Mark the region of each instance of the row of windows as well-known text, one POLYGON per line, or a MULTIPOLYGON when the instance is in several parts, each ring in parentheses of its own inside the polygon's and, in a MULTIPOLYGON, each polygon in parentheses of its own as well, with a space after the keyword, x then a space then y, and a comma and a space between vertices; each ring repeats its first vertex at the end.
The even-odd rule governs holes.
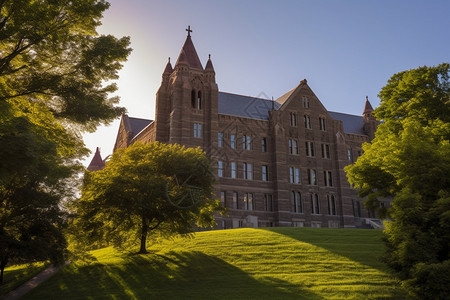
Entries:
MULTIPOLYGON (((296 155, 300 154, 299 153, 299 149, 298 142, 296 139, 290 139, 289 138, 288 143, 289 154, 296 155)), ((311 157, 315 157, 315 143, 310 141, 306 141, 305 144, 305 152, 306 156, 311 157)), ((321 144, 321 152, 322 158, 326 158, 329 159, 331 158, 330 151, 330 145, 328 144, 321 144)))
MULTIPOLYGON (((250 163, 243 162, 245 163, 242 163, 242 178, 245 179, 252 180, 253 178, 253 165, 250 163)), ((261 168, 261 180, 266 181, 270 180, 269 179, 269 173, 268 175, 269 170, 267 165, 262 165, 261 168)), ((230 165, 230 177, 233 178, 237 178, 237 163, 235 162, 231 162, 230 165)), ((224 177, 224 169, 225 171, 224 163, 223 161, 218 161, 218 177, 224 177)))
MULTIPOLYGON (((301 192, 295 191, 291 191, 290 193, 291 207, 291 211, 295 213, 304 213, 304 206, 301 192)), ((320 214, 321 212, 319 197, 317 193, 310 193, 309 196, 311 214, 320 214)), ((337 215, 336 204, 336 200, 334 195, 327 195, 328 213, 330 215, 337 215)))
MULTIPOLYGON (((231 203, 228 203, 229 199, 226 191, 221 191, 220 196, 220 201, 224 207, 229 207, 233 209, 240 209, 253 211, 254 210, 274 211, 272 194, 266 193, 263 194, 263 207, 256 208, 256 204, 254 200, 254 194, 246 192, 240 194, 237 192, 231 192, 231 203)), ((296 213, 304 213, 304 205, 301 192, 297 191, 290 191, 291 208, 291 212, 296 213)), ((311 193, 304 199, 310 201, 311 214, 321 214, 321 207, 318 193, 311 193)), ((329 215, 336 215, 337 213, 336 199, 334 195, 327 194, 327 211, 329 215)))
MULTIPOLYGON (((252 150, 252 140, 250 136, 248 135, 243 135, 242 138, 242 146, 243 150, 252 150)), ((231 149, 236 149, 237 147, 237 138, 236 134, 231 134, 230 137, 230 143, 229 145, 231 149)), ((223 132, 218 132, 218 147, 224 147, 224 136, 223 132)), ((264 136, 264 138, 261 138, 261 151, 263 152, 267 152, 267 140, 264 136)))
MULTIPOLYGON (((303 117, 304 125, 305 128, 308 129, 312 129, 311 121, 311 117, 310 116, 305 114, 303 117)), ((290 114, 290 125, 293 127, 297 127, 297 114, 292 112, 290 114)), ((319 117, 319 127, 321 131, 326 131, 326 119, 322 117, 319 117)))
MULTIPOLYGON (((253 193, 242 193, 240 198, 238 192, 232 192, 231 205, 226 202, 230 199, 227 199, 227 194, 225 191, 221 191, 220 198, 221 203, 225 207, 230 207, 234 209, 252 210, 256 210, 254 200, 253 193)), ((263 196, 264 201, 263 203, 264 207, 261 208, 265 211, 273 211, 273 207, 272 194, 265 193, 263 196)))
MULTIPOLYGON (((301 184, 301 172, 300 168, 294 167, 289 167, 289 182, 292 183, 297 184, 301 184)), ((308 183, 310 185, 318 185, 317 174, 317 170, 315 169, 307 169, 307 173, 308 183)), ((333 186, 333 182, 332 171, 324 170, 323 173, 323 177, 325 186, 331 187, 333 186)))

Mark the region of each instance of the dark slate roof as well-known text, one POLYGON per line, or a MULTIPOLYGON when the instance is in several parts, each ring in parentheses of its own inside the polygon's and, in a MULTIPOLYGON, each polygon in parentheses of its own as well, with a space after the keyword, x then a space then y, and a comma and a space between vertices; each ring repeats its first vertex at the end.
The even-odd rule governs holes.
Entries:
POLYGON ((363 128, 364 124, 363 116, 359 116, 342 113, 329 111, 329 115, 336 120, 340 120, 343 122, 344 132, 353 134, 366 135, 363 128))
POLYGON ((190 67, 199 69, 203 70, 203 68, 195 48, 191 38, 191 36, 187 36, 187 38, 180 52, 179 56, 175 65, 178 65, 179 62, 183 62, 187 63, 190 67))
POLYGON ((153 120, 137 118, 129 117, 128 116, 130 128, 133 134, 133 138, 135 136, 147 126, 151 123, 153 122, 153 120))
POLYGON ((219 114, 223 114, 244 117, 263 120, 268 120, 268 111, 272 110, 272 106, 273 104, 276 111, 281 105, 277 102, 266 99, 240 95, 223 92, 219 92, 218 99, 218 110, 219 114))
POLYGON ((101 170, 105 167, 105 163, 102 159, 100 154, 100 150, 98 146, 94 155, 94 156, 89 165, 87 168, 88 171, 96 171, 101 170))

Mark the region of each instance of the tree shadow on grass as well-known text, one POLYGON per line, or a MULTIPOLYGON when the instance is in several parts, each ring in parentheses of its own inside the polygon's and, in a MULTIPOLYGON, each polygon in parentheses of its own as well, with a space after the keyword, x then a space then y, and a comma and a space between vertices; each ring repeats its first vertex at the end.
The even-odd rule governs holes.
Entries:
POLYGON ((378 270, 384 272, 389 272, 387 266, 382 262, 381 257, 384 250, 384 246, 381 240, 381 232, 373 230, 352 229, 306 228, 287 228, 279 227, 277 228, 265 228, 265 230, 284 235, 291 238, 320 247, 335 254, 345 257, 351 260, 378 270))
POLYGON ((120 264, 96 264, 79 267, 67 268, 57 276, 44 283, 27 295, 26 299, 171 299, 323 299, 322 297, 300 286, 295 286, 281 280, 275 280, 270 279, 258 280, 236 267, 216 257, 207 255, 201 252, 170 252, 163 255, 156 254, 125 256, 125 261, 120 264))

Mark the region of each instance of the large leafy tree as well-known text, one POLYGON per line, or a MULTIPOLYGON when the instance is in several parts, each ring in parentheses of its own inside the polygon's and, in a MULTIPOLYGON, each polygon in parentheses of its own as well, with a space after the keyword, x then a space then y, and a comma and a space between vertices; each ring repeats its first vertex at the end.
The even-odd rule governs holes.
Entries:
POLYGON ((140 241, 140 248, 139 253, 146 253, 147 236, 151 233, 161 235, 186 234, 193 232, 197 226, 207 227, 215 224, 213 212, 221 209, 220 202, 212 197, 213 187, 215 180, 209 160, 201 149, 188 148, 178 145, 168 145, 158 142, 143 144, 138 142, 128 148, 116 151, 103 170, 86 173, 81 199, 76 203, 78 217, 74 223, 79 232, 83 234, 87 245, 98 241, 111 242, 117 246, 128 246, 136 241, 140 241))
POLYGON ((379 94, 381 103, 374 113, 377 118, 383 121, 378 127, 374 140, 369 144, 363 145, 364 153, 355 164, 347 167, 349 181, 359 190, 361 196, 367 196, 366 205, 372 209, 378 208, 378 198, 392 197, 392 208, 381 212, 392 220, 386 223, 384 238, 387 248, 385 259, 389 266, 398 273, 411 292, 423 298, 444 299, 450 294, 450 125, 450 105, 449 64, 442 64, 435 67, 423 67, 394 74, 379 94))
POLYGON ((130 51, 128 38, 117 39, 112 36, 100 36, 96 31, 103 13, 110 5, 102 0, 57 0, 0 0, 0 239, 0 268, 2 272, 7 263, 49 259, 55 262, 62 261, 66 242, 61 232, 66 220, 62 200, 73 197, 77 171, 81 170, 79 159, 88 153, 81 138, 82 131, 93 131, 100 124, 109 122, 122 113, 123 108, 117 107, 118 98, 109 96, 117 87, 109 81, 117 78, 117 73, 130 51))

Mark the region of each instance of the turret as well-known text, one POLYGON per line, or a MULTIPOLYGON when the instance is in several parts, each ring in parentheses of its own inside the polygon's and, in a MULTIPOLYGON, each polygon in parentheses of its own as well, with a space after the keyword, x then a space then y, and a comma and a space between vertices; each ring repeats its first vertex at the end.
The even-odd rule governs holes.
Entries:
POLYGON ((94 156, 89 165, 87 168, 88 171, 97 171, 101 170, 105 167, 105 163, 102 159, 100 153, 100 149, 101 148, 97 147, 94 156))
POLYGON ((367 95, 366 98, 364 109, 363 111, 364 129, 365 132, 369 137, 371 141, 374 138, 376 129, 377 129, 378 122, 374 116, 372 114, 374 110, 368 99, 367 95))

